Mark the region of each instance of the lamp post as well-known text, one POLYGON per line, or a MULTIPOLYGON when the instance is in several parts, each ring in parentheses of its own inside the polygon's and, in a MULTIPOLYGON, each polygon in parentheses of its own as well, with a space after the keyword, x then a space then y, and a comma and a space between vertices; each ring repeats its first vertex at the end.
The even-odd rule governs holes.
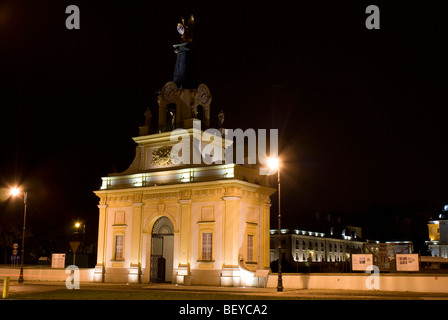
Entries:
MULTIPOLYGON (((77 241, 71 242, 71 246, 72 244, 73 243, 78 243, 76 247, 76 249, 74 249, 74 257, 76 254, 76 250, 78 246, 82 243, 82 247, 83 247, 85 243, 85 236, 86 226, 84 222, 77 221, 74 225, 76 232, 75 230, 75 234, 79 234, 79 232, 83 232, 81 236, 77 236, 77 241), (81 227, 82 227, 82 231, 79 231, 81 227)), ((82 248, 81 249, 81 254, 82 252, 82 248)), ((73 264, 75 264, 74 261, 73 264)), ((72 248, 73 250, 73 247, 72 248)))
MULTIPOLYGON (((24 253, 25 236, 26 228, 26 221, 27 201, 28 192, 23 190, 24 203, 24 216, 23 229, 22 238, 21 255, 20 262, 21 262, 19 279, 18 280, 19 283, 23 283, 24 281, 23 273, 24 253)), ((20 189, 15 187, 16 188, 12 188, 10 192, 13 197, 14 197, 20 194, 20 189)))
POLYGON ((281 262, 282 264, 281 245, 281 195, 280 190, 281 192, 280 185, 280 165, 279 160, 280 159, 272 157, 268 159, 268 165, 272 171, 276 170, 277 172, 278 188, 278 256, 279 254, 278 263, 278 277, 277 292, 283 292, 282 273, 282 269, 281 262))

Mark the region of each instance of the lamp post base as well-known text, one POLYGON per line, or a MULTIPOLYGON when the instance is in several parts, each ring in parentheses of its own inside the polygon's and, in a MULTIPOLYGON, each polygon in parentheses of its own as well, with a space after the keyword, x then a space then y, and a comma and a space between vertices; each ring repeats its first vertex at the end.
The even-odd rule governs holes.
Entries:
POLYGON ((23 273, 23 267, 20 268, 20 273, 18 281, 18 283, 22 283, 24 282, 23 273))
POLYGON ((277 292, 283 292, 283 288, 282 277, 283 276, 279 275, 277 288, 277 292))

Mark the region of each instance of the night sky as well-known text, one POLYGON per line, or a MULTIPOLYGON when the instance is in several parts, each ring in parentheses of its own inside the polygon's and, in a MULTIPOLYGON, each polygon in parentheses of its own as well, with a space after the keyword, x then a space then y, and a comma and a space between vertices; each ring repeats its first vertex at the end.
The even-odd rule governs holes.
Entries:
MULTIPOLYGON (((97 199, 92 191, 99 189, 102 177, 115 170, 124 171, 134 158, 135 146, 131 138, 138 135, 138 126, 143 125, 145 108, 157 111, 156 91, 172 79, 176 57, 172 45, 180 41, 175 27, 182 17, 195 16, 196 73, 200 81, 208 85, 213 96, 211 126, 217 127, 217 113, 223 108, 226 128, 278 129, 280 154, 284 162, 282 173, 282 197, 283 227, 306 227, 313 221, 316 212, 339 214, 369 231, 372 238, 400 238, 404 234, 382 233, 390 225, 405 226, 404 235, 412 236, 406 228, 418 221, 418 230, 426 230, 426 219, 440 211, 448 201, 446 72, 447 60, 447 18, 440 1, 427 1, 416 4, 405 1, 276 1, 267 2, 213 1, 52 1, 1 0, 0 5, 0 183, 5 187, 19 182, 30 190, 30 223, 47 220, 46 232, 63 229, 77 219, 85 219, 89 233, 95 238, 97 230, 97 199), (65 27, 66 7, 73 4, 80 8, 81 30, 69 30, 65 27), (372 3, 380 8, 380 30, 367 30, 365 8, 372 3)), ((3 212, 20 212, 21 207, 10 200, 2 208, 3 212)), ((275 228, 277 202, 273 196, 272 219, 275 228)))

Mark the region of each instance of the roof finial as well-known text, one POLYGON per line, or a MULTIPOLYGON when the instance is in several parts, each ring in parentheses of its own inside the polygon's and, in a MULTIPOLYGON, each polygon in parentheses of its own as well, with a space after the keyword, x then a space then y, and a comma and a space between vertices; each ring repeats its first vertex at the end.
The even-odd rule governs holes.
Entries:
POLYGON ((194 22, 194 17, 191 13, 189 20, 186 24, 184 18, 181 18, 182 22, 177 24, 177 30, 178 32, 181 36, 181 43, 186 42, 192 43, 193 39, 193 34, 194 22))

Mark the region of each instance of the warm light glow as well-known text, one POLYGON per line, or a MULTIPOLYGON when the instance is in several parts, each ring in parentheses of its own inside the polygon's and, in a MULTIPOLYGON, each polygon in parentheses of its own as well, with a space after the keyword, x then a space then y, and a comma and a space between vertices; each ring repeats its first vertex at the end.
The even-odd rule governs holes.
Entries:
POLYGON ((181 174, 181 182, 185 183, 187 182, 191 182, 192 179, 193 169, 185 169, 187 170, 183 170, 181 174))
POLYGON ((279 159, 276 157, 269 157, 267 163, 269 168, 273 170, 278 170, 279 166, 279 159))
POLYGON ((15 187, 10 190, 10 194, 14 197, 18 195, 20 193, 20 189, 15 187))
POLYGON ((104 178, 102 178, 102 182, 101 189, 108 189, 108 187, 110 183, 110 178, 106 177, 104 178))
POLYGON ((228 178, 234 178, 234 170, 235 164, 230 164, 225 167, 225 177, 228 178))
POLYGON ((142 175, 138 175, 135 180, 134 185, 135 187, 139 187, 143 186, 144 177, 143 174, 142 175))
POLYGON ((81 224, 79 223, 81 222, 76 222, 75 225, 76 228, 79 228, 81 224))

